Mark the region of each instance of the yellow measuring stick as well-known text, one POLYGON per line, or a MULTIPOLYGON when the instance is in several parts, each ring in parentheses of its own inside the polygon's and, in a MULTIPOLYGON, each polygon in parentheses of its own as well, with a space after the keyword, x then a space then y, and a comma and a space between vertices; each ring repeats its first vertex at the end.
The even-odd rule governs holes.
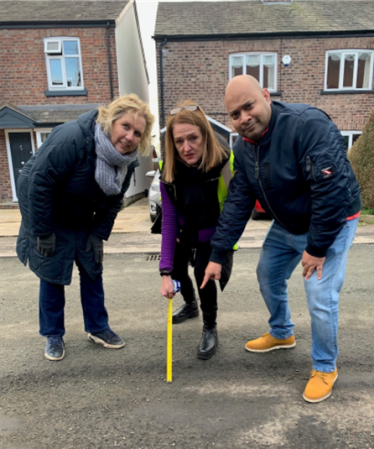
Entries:
POLYGON ((169 298, 168 305, 168 312, 167 333, 167 382, 172 382, 172 298, 169 298))

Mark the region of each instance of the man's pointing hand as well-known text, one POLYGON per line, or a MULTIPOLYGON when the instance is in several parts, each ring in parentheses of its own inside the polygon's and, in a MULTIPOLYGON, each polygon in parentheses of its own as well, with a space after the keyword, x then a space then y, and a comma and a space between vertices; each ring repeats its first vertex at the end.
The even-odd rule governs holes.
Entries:
POLYGON ((201 289, 203 289, 209 280, 218 280, 222 277, 221 276, 222 265, 214 262, 209 262, 205 271, 205 276, 202 284, 200 288, 201 289))

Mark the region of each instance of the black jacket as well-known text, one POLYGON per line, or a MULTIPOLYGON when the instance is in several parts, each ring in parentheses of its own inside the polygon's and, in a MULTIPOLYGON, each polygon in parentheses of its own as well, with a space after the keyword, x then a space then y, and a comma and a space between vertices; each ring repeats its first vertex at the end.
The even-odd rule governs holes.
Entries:
POLYGON ((308 105, 272 102, 272 112, 269 128, 258 146, 245 141, 240 136, 234 144, 234 177, 230 185, 229 194, 219 221, 217 231, 212 240, 213 250, 211 260, 221 264, 224 255, 240 237, 250 216, 257 198, 264 209, 280 226, 294 234, 308 233, 308 244, 305 250, 312 256, 323 257, 344 225, 347 217, 359 212, 361 205, 360 189, 346 154, 344 139, 336 126, 325 112, 308 105))
POLYGON ((95 180, 96 153, 95 152, 94 129, 98 111, 94 110, 80 116, 77 120, 69 122, 54 129, 46 141, 27 163, 24 167, 18 181, 18 195, 22 221, 17 244, 17 256, 26 265, 28 260, 30 268, 37 276, 46 281, 62 285, 70 284, 74 259, 78 258, 92 279, 102 273, 102 264, 95 263, 93 251, 85 252, 87 237, 91 233, 105 240, 109 238, 117 214, 121 208, 123 195, 128 188, 135 167, 139 165, 137 160, 129 166, 120 194, 108 197, 100 188, 95 180), (43 257, 36 248, 36 237, 52 235, 56 233, 56 250, 53 257, 43 257))

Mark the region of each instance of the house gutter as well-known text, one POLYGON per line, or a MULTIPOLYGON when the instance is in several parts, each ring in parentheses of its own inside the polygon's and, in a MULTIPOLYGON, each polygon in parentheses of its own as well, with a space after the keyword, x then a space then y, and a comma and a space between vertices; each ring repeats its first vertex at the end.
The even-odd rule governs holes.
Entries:
POLYGON ((109 74, 110 92, 111 100, 112 102, 114 97, 113 90, 112 70, 110 51, 110 39, 109 34, 110 22, 107 22, 106 29, 107 46, 108 62, 109 74))
POLYGON ((111 19, 109 20, 96 20, 74 21, 13 21, 0 21, 0 29, 27 29, 40 28, 44 29, 60 27, 67 28, 85 28, 106 27, 108 23, 113 27, 115 27, 115 21, 111 19))
POLYGON ((243 39, 252 40, 257 40, 287 38, 297 38, 301 39, 320 38, 336 38, 359 37, 374 37, 374 29, 372 30, 335 31, 301 32, 283 32, 259 33, 213 34, 208 35, 206 34, 182 35, 161 35, 163 34, 152 36, 156 43, 166 39, 170 42, 179 41, 206 41, 229 40, 239 40, 243 39))
POLYGON ((168 39, 166 37, 163 42, 160 43, 159 48, 160 71, 160 92, 161 112, 161 126, 159 127, 163 128, 165 124, 164 105, 163 81, 163 75, 162 54, 162 47, 167 43, 168 39))

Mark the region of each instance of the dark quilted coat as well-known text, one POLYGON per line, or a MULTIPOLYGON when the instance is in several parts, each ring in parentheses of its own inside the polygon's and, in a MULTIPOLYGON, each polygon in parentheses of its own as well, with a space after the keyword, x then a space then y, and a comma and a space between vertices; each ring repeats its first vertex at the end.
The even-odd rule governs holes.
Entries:
POLYGON ((98 113, 97 110, 82 114, 78 119, 55 128, 46 141, 24 167, 18 181, 18 191, 19 203, 22 219, 17 245, 17 256, 26 265, 28 260, 30 269, 41 279, 55 284, 66 285, 71 283, 73 265, 75 258, 80 261, 91 278, 95 279, 102 271, 102 264, 95 263, 93 251, 85 252, 88 235, 91 233, 106 241, 109 237, 117 214, 121 208, 123 196, 129 186, 131 177, 138 161, 133 162, 129 167, 123 184, 121 193, 115 196, 107 196, 100 188, 94 178, 96 158, 94 136, 95 121, 98 113), (52 257, 43 257, 36 248, 37 237, 50 235, 56 233, 56 251, 52 257))

